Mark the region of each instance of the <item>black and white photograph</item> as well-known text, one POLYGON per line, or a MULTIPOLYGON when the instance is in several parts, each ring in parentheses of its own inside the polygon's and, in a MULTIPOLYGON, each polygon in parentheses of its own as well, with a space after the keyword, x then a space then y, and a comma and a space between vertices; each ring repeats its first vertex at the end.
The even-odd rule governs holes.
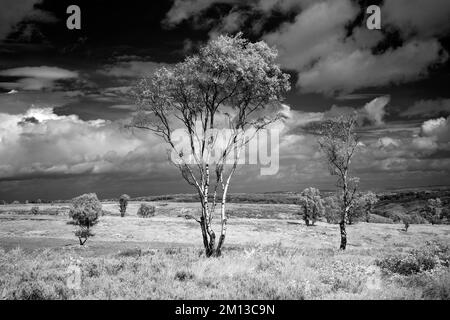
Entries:
POLYGON ((161 310, 172 319, 265 316, 288 319, 279 300, 431 300, 450 300, 450 1, 446 0, 70 0, 0 0, 0 300, 146 300, 173 301, 161 310))

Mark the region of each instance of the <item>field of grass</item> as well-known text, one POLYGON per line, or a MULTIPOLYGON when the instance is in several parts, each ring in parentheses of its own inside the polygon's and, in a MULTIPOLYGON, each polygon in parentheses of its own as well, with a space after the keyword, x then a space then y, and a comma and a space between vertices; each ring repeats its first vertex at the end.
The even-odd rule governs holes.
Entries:
POLYGON ((297 206, 287 204, 230 204, 229 229, 222 258, 209 259, 203 256, 199 225, 195 221, 182 218, 186 213, 197 214, 198 204, 157 201, 152 203, 156 208, 157 216, 150 218, 139 218, 136 214, 140 202, 130 202, 125 218, 120 217, 117 203, 103 203, 105 214, 93 229, 95 236, 89 239, 85 246, 80 246, 74 234, 75 226, 68 223, 67 204, 41 205, 39 214, 31 215, 28 211, 33 205, 0 206, 0 299, 450 299, 450 273, 447 261, 441 264, 433 262, 433 266, 408 274, 396 273, 399 263, 376 263, 392 255, 405 255, 405 260, 399 260, 401 266, 409 270, 419 264, 429 266, 428 260, 421 257, 409 259, 408 252, 424 246, 427 241, 434 241, 445 245, 450 243, 450 225, 411 225, 408 232, 403 231, 401 224, 383 224, 359 223, 348 227, 349 244, 345 252, 339 252, 339 230, 337 225, 318 222, 316 226, 306 227, 296 214, 297 206), (82 281, 80 289, 72 289, 66 286, 68 267, 75 264, 82 269, 82 281), (384 270, 385 264, 395 271, 384 270))

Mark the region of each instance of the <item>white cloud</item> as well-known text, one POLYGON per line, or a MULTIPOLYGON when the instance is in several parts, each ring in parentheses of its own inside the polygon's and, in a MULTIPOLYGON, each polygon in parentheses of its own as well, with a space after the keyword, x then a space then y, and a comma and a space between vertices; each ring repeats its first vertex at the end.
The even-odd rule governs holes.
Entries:
POLYGON ((397 147, 400 145, 400 141, 397 139, 396 139, 389 137, 380 137, 378 141, 378 145, 381 147, 387 148, 390 147, 397 147))
POLYGON ((283 67, 301 70, 308 66, 316 60, 327 56, 336 49, 345 38, 345 31, 344 26, 349 21, 357 14, 358 10, 352 3, 346 0, 336 0, 338 1, 318 2, 298 14, 293 23, 285 23, 275 32, 266 35, 262 38, 272 45, 276 45, 280 53, 279 61, 283 67))
POLYGON ((379 55, 375 55, 369 50, 361 50, 357 49, 351 52, 337 51, 333 53, 321 60, 310 69, 299 72, 298 86, 305 92, 313 92, 332 93, 338 91, 351 92, 359 88, 378 86, 385 86, 391 83, 402 83, 421 78, 428 74, 428 69, 432 64, 441 63, 447 60, 448 55, 441 52, 442 47, 437 40, 430 40, 426 41, 411 41, 399 48, 389 50, 379 55))
POLYGON ((338 117, 342 115, 349 115, 356 114, 358 118, 358 122, 362 125, 366 120, 370 123, 378 126, 384 124, 384 117, 386 113, 385 109, 388 104, 390 100, 390 96, 383 96, 375 98, 367 103, 361 108, 356 109, 352 107, 334 105, 328 110, 324 114, 324 118, 334 118, 338 117))
POLYGON ((55 87, 55 81, 61 80, 74 79, 79 77, 78 72, 72 71, 57 67, 45 66, 41 66, 37 67, 24 67, 2 70, 0 72, 0 76, 8 76, 21 78, 14 82, 0 82, 0 87, 8 89, 35 90, 41 90, 55 87))
POLYGON ((120 123, 103 120, 84 121, 74 115, 64 116, 55 115, 51 108, 32 108, 22 114, 13 115, 0 112, 0 178, 78 174, 120 172, 148 173, 167 165, 164 148, 158 138, 150 134, 134 133, 125 129, 120 123))
MULTIPOLYGON (((380 31, 369 31, 363 26, 356 27, 351 36, 347 36, 346 26, 356 19, 359 9, 354 2, 347 0, 323 1, 313 4, 300 12, 292 23, 285 23, 276 31, 264 36, 265 40, 270 44, 278 47, 280 52, 279 61, 283 67, 292 69, 297 71, 299 76, 297 86, 304 92, 316 92, 328 94, 353 92, 358 89, 376 86, 384 86, 394 83, 403 83, 416 80, 427 75, 430 66, 444 62, 448 59, 448 55, 436 38, 431 37, 432 33, 425 33, 420 37, 405 36, 404 44, 396 48, 391 48, 381 53, 375 54, 372 49, 385 38, 380 31)), ((426 13, 431 22, 432 16, 443 17, 442 13, 438 14, 434 11, 426 13)), ((409 4, 405 4, 402 16, 407 16, 409 4)), ((416 21, 408 22, 415 27, 416 21)), ((393 16, 393 21, 402 22, 393 16)), ((417 18, 417 23, 420 24, 421 19, 417 18)))
POLYGON ((450 139, 450 121, 449 123, 450 116, 449 118, 445 118, 441 117, 442 118, 428 120, 423 123, 421 129, 421 133, 423 136, 432 137, 437 137, 435 138, 441 141, 447 141, 447 143, 450 139))
POLYGON ((390 99, 390 96, 385 96, 381 97, 378 97, 366 104, 363 108, 366 114, 367 119, 368 119, 377 125, 380 125, 384 123, 383 119, 386 113, 385 106, 389 103, 390 99))

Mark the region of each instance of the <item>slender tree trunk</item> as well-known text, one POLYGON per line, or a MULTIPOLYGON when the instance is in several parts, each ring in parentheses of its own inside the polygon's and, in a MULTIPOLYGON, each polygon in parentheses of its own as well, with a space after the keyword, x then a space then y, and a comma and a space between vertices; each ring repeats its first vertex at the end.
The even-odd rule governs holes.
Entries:
POLYGON ((340 224, 340 233, 341 237, 340 250, 345 250, 346 248, 347 243, 346 222, 348 218, 349 204, 348 193, 347 176, 347 172, 345 172, 342 178, 343 180, 343 211, 340 224))
POLYGON ((226 204, 226 198, 229 186, 231 175, 231 173, 229 178, 228 178, 223 190, 221 205, 221 233, 217 247, 216 251, 216 255, 217 257, 221 255, 221 250, 226 237, 227 225, 226 204))
POLYGON ((340 233, 341 237, 340 250, 344 250, 346 249, 347 241, 347 235, 346 230, 345 221, 346 220, 342 219, 339 225, 340 225, 340 233))

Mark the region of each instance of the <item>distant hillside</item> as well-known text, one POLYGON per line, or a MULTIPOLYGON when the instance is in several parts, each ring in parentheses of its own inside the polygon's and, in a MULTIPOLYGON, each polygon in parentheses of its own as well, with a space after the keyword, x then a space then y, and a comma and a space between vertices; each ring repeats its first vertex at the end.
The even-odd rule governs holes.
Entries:
POLYGON ((413 218, 413 223, 428 223, 423 217, 423 211, 429 199, 433 199, 440 198, 443 204, 444 210, 449 210, 450 206, 450 190, 443 189, 439 190, 406 191, 398 192, 392 192, 380 194, 378 196, 380 200, 376 205, 372 213, 397 221, 400 220, 401 216, 405 214, 413 218))

